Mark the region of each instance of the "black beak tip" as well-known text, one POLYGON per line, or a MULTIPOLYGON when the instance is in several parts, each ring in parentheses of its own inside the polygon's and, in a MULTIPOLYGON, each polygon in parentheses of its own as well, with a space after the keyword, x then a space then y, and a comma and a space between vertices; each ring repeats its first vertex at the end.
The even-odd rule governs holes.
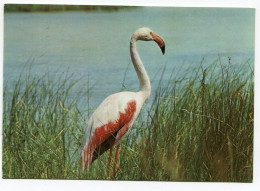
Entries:
POLYGON ((161 48, 161 50, 164 56, 165 50, 165 46, 164 44, 161 48))

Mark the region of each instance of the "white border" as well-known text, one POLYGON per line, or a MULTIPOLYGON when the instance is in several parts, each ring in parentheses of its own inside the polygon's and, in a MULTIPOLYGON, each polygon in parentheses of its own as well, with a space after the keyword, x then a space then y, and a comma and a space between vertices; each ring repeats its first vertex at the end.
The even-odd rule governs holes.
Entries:
MULTIPOLYGON (((1 108, 0 117, 1 136, 0 143, 0 158, 2 158, 2 108, 3 76, 3 4, 9 3, 26 4, 78 4, 101 5, 125 5, 148 6, 164 6, 187 7, 211 7, 256 8, 256 19, 255 58, 255 114, 254 137, 254 176, 253 183, 192 183, 170 182, 162 182, 118 181, 91 181, 81 180, 79 181, 65 180, 0 180, 0 186, 1 190, 17 190, 21 191, 26 190, 65 190, 63 191, 72 190, 110 190, 130 191, 137 190, 155 190, 153 191, 162 190, 197 190, 201 191, 206 190, 234 190, 238 191, 251 190, 256 190, 260 188, 260 144, 259 137, 260 129, 259 131, 260 118, 258 118, 260 111, 259 104, 260 106, 259 93, 260 88, 259 67, 259 42, 260 8, 260 0, 97 0, 41 0, 1 0, 0 9, 0 42, 2 46, 0 46, 0 59, 2 64, 0 68, 0 104, 1 108)), ((2 176, 2 162, 0 165, 0 173, 2 176)))

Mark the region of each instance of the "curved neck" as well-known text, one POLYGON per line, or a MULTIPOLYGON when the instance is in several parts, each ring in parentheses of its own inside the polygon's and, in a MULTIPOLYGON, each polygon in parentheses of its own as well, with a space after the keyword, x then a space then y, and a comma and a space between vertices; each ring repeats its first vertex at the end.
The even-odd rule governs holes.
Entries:
POLYGON ((144 94, 145 99, 146 99, 150 96, 151 90, 151 86, 150 81, 144 66, 137 51, 136 46, 136 42, 138 39, 138 37, 134 34, 131 39, 130 44, 130 51, 132 62, 136 71, 140 84, 140 91, 143 95, 144 94))

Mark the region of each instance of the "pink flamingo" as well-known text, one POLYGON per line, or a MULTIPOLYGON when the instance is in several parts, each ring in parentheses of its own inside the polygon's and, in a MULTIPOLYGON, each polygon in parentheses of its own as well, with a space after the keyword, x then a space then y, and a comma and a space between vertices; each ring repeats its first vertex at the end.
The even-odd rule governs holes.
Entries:
POLYGON ((86 129, 83 141, 82 157, 83 171, 95 160, 106 151, 110 149, 109 158, 107 168, 107 175, 109 178, 109 170, 112 154, 113 146, 116 146, 115 162, 114 165, 113 176, 115 177, 117 169, 118 158, 119 158, 120 145, 119 141, 124 134, 128 131, 139 114, 143 105, 150 95, 151 91, 151 86, 149 78, 142 62, 137 51, 136 46, 137 40, 150 41, 155 41, 161 49, 164 55, 165 49, 165 45, 162 39, 150 29, 143 27, 145 28, 140 28, 132 35, 130 43, 130 51, 132 62, 140 82, 140 90, 137 92, 120 92, 109 96, 99 105, 90 118, 86 129))

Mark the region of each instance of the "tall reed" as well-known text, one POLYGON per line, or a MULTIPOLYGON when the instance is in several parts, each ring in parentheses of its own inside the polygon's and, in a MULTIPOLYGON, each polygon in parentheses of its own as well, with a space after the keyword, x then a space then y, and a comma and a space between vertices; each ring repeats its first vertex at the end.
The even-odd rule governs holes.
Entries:
POLYGON ((81 144, 81 136, 83 132, 83 127, 87 125, 82 116, 82 111, 79 110, 79 101, 83 101, 82 96, 87 95, 82 92, 72 95, 71 93, 73 88, 76 84, 78 80, 73 80, 73 76, 64 74, 54 80, 56 76, 50 76, 48 73, 41 77, 33 76, 29 73, 25 78, 21 77, 16 83, 14 89, 10 92, 7 84, 4 91, 3 145, 3 178, 75 178, 72 170, 77 168, 76 164, 72 162, 74 157, 79 157, 79 151, 81 144))
MULTIPOLYGON (((131 159, 136 161, 135 167, 138 172, 137 180, 164 180, 187 181, 218 181, 251 182, 253 177, 253 128, 254 104, 253 73, 247 68, 251 66, 246 63, 241 67, 232 65, 230 58, 224 65, 219 58, 211 65, 203 69, 203 61, 196 71, 183 75, 177 73, 171 78, 167 87, 163 88, 158 87, 156 93, 153 103, 148 112, 148 117, 135 125, 135 129, 141 138, 140 141, 132 141, 135 143, 134 147, 137 152, 135 157, 131 159)), ((129 174, 125 170, 121 174, 129 174)))
MULTIPOLYGON (((128 134, 122 139, 119 166, 116 179, 121 180, 152 180, 175 181, 216 181, 251 182, 253 177, 253 140, 254 108, 253 71, 248 70, 252 63, 247 62, 242 65, 233 65, 230 58, 222 64, 220 58, 205 68, 203 60, 196 70, 181 73, 178 69, 174 70, 168 84, 159 84, 155 91, 152 105, 143 107, 148 111, 141 114, 128 134)), ((78 83, 70 76, 64 76, 54 80, 47 74, 41 78, 29 75, 27 78, 18 80, 13 91, 11 93, 6 85, 4 91, 3 136, 3 178, 38 178, 93 179, 106 179, 106 166, 108 158, 108 153, 103 154, 86 172, 82 172, 79 163, 79 154, 81 147, 81 142, 87 121, 88 103, 83 104, 82 99, 88 102, 90 92, 87 87, 85 92, 71 94, 73 87, 78 83), (86 108, 80 108, 81 104, 86 108)))

